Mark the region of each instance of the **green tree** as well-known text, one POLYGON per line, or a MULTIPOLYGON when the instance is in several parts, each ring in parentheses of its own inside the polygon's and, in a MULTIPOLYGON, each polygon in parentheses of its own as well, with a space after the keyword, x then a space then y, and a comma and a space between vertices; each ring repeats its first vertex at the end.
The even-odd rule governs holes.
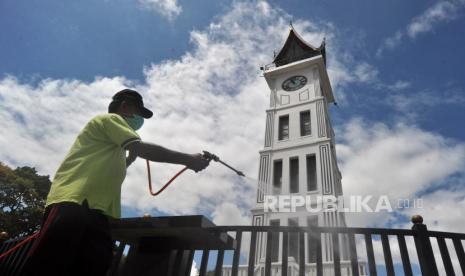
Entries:
POLYGON ((27 167, 19 167, 14 170, 0 162, 0 232, 4 231, 8 232, 11 238, 26 236, 31 234, 38 230, 40 226, 43 214, 47 194, 48 194, 51 184, 49 176, 38 175, 35 168, 27 167))

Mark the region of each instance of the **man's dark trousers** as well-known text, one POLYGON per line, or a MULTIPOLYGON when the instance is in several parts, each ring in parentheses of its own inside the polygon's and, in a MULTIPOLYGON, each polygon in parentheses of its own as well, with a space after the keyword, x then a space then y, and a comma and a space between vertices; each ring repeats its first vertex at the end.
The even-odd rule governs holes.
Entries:
POLYGON ((86 199, 82 205, 70 202, 63 202, 49 205, 46 209, 39 237, 35 241, 31 248, 29 255, 23 270, 22 276, 100 276, 104 276, 111 263, 113 252, 113 244, 110 233, 109 226, 108 217, 97 210, 89 209, 86 199))

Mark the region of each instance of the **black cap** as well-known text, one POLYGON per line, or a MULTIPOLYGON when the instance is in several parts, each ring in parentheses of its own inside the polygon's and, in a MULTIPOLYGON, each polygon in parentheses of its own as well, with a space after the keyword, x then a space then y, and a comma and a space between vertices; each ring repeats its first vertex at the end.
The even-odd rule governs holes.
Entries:
POLYGON ((145 118, 150 118, 153 116, 153 112, 146 108, 143 103, 143 99, 142 97, 137 91, 129 89, 125 89, 118 92, 112 97, 113 101, 117 101, 128 100, 134 103, 138 106, 140 113, 141 116, 145 118))

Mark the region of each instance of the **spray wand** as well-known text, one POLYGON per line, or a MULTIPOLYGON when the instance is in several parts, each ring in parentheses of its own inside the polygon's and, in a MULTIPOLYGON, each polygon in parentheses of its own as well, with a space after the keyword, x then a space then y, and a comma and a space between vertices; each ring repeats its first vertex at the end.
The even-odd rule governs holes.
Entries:
MULTIPOLYGON (((149 161, 150 160, 146 160, 148 175, 149 190, 151 195, 153 196, 157 196, 158 195, 162 192, 180 175, 185 172, 188 168, 189 167, 185 167, 182 169, 177 173, 159 190, 157 192, 153 192, 152 187, 151 173, 149 161)), ((246 177, 245 176, 243 172, 237 170, 231 166, 221 160, 218 156, 207 151, 203 151, 203 158, 207 159, 209 161, 214 160, 212 161, 218 162, 230 169, 240 176, 246 177)))
POLYGON ((226 163, 219 159, 219 157, 214 154, 210 153, 207 151, 203 151, 203 157, 210 161, 211 160, 218 162, 232 170, 240 176, 241 176, 245 177, 244 173, 240 171, 237 170, 226 163))

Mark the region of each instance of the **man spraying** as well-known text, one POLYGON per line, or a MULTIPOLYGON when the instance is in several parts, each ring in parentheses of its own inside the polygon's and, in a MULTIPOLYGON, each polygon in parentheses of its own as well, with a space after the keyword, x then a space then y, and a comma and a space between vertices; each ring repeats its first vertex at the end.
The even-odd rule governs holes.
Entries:
POLYGON ((144 106, 142 96, 134 90, 125 89, 114 94, 108 109, 108 114, 99 115, 90 120, 81 131, 56 173, 47 199, 44 217, 40 233, 31 249, 23 271, 23 275, 32 276, 54 275, 65 276, 69 275, 104 276, 111 263, 113 245, 108 222, 109 217, 119 218, 121 210, 120 202, 121 186, 126 174, 126 168, 138 157, 157 162, 165 162, 184 165, 197 172, 207 167, 210 162, 200 154, 189 154, 173 151, 157 145, 143 142, 136 131, 142 127, 144 120, 152 117, 153 113, 144 106))

